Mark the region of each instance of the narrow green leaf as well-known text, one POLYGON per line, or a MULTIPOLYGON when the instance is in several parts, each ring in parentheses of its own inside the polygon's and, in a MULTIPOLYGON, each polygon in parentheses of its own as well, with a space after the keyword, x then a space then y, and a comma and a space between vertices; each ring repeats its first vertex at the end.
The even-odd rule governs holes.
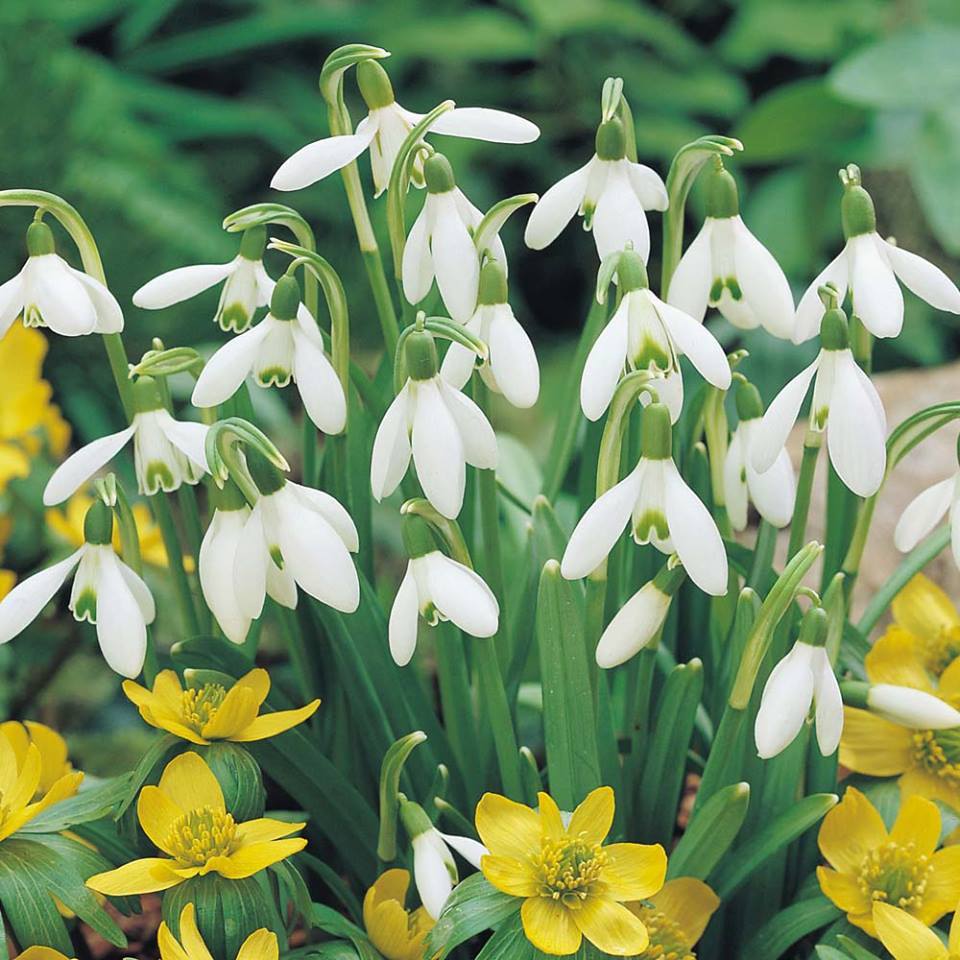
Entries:
POLYGON ((669 859, 667 879, 683 876, 688 876, 705 880, 732 845, 746 817, 750 795, 750 787, 746 782, 733 784, 718 790, 703 807, 692 821, 678 843, 669 859))
POLYGON ((25 834, 58 832, 75 825, 100 819, 113 813, 117 807, 126 797, 129 791, 129 775, 124 775, 93 783, 88 788, 83 788, 75 795, 51 806, 23 827, 20 832, 25 834))
POLYGON ((440 916, 426 940, 427 955, 436 960, 442 960, 456 947, 483 931, 496 928, 512 914, 518 913, 522 900, 497 891, 479 872, 472 875, 455 887, 440 916))
POLYGON ((846 935, 837 935, 837 941, 843 948, 847 955, 855 960, 879 960, 876 954, 871 952, 846 935))
POLYGON ((759 929, 739 955, 745 960, 778 960, 794 944, 804 937, 834 921, 843 914, 839 909, 822 896, 795 903, 780 911, 759 929))

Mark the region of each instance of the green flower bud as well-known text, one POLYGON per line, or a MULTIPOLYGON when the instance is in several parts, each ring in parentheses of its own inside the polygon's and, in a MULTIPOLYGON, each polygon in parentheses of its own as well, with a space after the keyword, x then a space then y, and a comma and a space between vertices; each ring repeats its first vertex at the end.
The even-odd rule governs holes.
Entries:
POLYGON ((487 260, 481 269, 479 282, 478 303, 482 305, 492 305, 506 303, 508 298, 508 287, 506 273, 502 265, 495 260, 487 260))
POLYGON ((246 462, 250 475, 261 494, 267 496, 282 489, 286 481, 281 471, 256 449, 247 446, 245 452, 246 462))
POLYGON ((407 336, 404 344, 406 365, 409 377, 414 380, 420 381, 429 380, 436 376, 438 367, 437 351, 432 335, 425 331, 415 330, 407 336))
POLYGON ((822 320, 820 334, 821 347, 825 350, 836 351, 847 349, 849 345, 849 335, 847 319, 843 311, 838 308, 833 308, 826 311, 822 320))
POLYGON ((111 509, 100 500, 96 500, 87 510, 84 520, 84 539, 86 543, 93 545, 107 545, 112 542, 113 524, 113 514, 111 509))
POLYGON ((828 618, 825 610, 821 607, 811 606, 803 616, 797 641, 814 647, 820 647, 825 645, 827 636, 828 618))
POLYGON ((641 430, 641 451, 644 458, 654 460, 665 460, 670 458, 672 453, 672 427, 668 408, 662 403, 650 403, 643 411, 641 430))
POLYGON ((622 159, 626 156, 626 136, 623 124, 618 118, 602 121, 597 130, 595 144, 596 154, 599 159, 607 161, 614 161, 622 159))
POLYGON ((48 225, 42 221, 33 221, 27 229, 26 238, 27 251, 29 256, 39 256, 55 253, 55 243, 52 231, 48 225))
POLYGON ((864 234, 876 232, 876 217, 874 204, 868 192, 862 187, 859 167, 851 164, 839 173, 844 187, 844 194, 841 201, 841 218, 845 238, 847 239, 864 234))
POLYGON ((221 786, 227 811, 239 822, 260 818, 264 814, 266 795, 259 765, 243 746, 227 741, 217 741, 203 750, 203 757, 221 786))
POLYGON ((356 68, 357 82, 362 96, 369 110, 379 109, 395 103, 395 96, 392 84, 386 71, 377 60, 370 59, 361 61, 356 68))
POLYGON ((134 408, 137 413, 145 413, 162 408, 164 404, 157 381, 152 376, 139 376, 133 383, 131 389, 134 408))
POLYGON ((735 400, 738 417, 742 422, 763 417, 764 407, 759 392, 753 384, 745 380, 737 380, 735 400))
POLYGON ((270 315, 279 320, 295 320, 301 302, 299 284, 295 277, 289 274, 284 274, 276 283, 270 302, 270 315))
POLYGON ((442 194, 453 190, 456 186, 456 182, 452 167, 446 157, 439 153, 435 153, 424 161, 423 172, 427 190, 433 194, 442 194))
POLYGON ((266 226, 258 225, 249 228, 243 232, 240 244, 239 255, 247 260, 256 261, 261 260, 266 246, 267 237, 266 226))
POLYGON ((739 215, 739 201, 737 184, 733 176, 721 164, 706 173, 707 180, 706 209, 707 216, 713 218, 729 218, 739 215))
POLYGON ((637 290, 649 288, 649 281, 646 267, 641 256, 632 249, 626 249, 619 256, 617 267, 617 273, 620 289, 623 294, 637 290))

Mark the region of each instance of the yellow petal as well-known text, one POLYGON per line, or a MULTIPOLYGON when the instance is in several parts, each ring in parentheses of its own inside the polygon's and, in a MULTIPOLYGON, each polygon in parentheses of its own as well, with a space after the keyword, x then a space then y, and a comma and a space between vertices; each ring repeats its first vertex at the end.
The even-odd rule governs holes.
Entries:
POLYGON ((238 732, 249 726, 256 716, 258 707, 254 694, 249 688, 234 685, 227 693, 221 705, 217 708, 212 717, 203 727, 202 732, 204 737, 210 740, 228 739, 238 732))
POLYGON ((213 960, 197 926, 194 905, 188 903, 180 914, 179 925, 180 942, 191 960, 213 960))
POLYGON ((9 443, 0 443, 0 490, 5 489, 11 479, 26 477, 30 472, 30 459, 24 451, 9 443))
POLYGON ((161 960, 191 960, 190 957, 173 935, 166 923, 162 921, 157 933, 157 939, 161 960))
POLYGON ((166 766, 159 783, 159 787, 183 812, 208 807, 218 810, 225 810, 222 791, 216 778, 202 758, 196 753, 191 751, 177 756, 166 766))
POLYGON ((642 921, 622 904, 601 896, 588 896, 580 908, 571 912, 574 921, 584 936, 603 952, 615 956, 634 956, 645 951, 649 942, 647 930, 642 921))
POLYGON ((667 858, 662 845, 644 845, 632 843, 616 843, 605 847, 606 862, 603 868, 602 879, 607 885, 612 898, 619 901, 642 900, 648 899, 663 887, 667 865, 667 858))
POLYGON ((402 907, 405 903, 410 881, 410 874, 406 869, 392 868, 381 874, 367 891, 364 900, 365 925, 368 906, 371 910, 380 904, 391 901, 398 902, 402 907))
POLYGON ((387 900, 378 904, 368 912, 365 907, 364 913, 366 930, 372 942, 378 951, 389 960, 404 956, 410 949, 409 916, 397 900, 387 900))
POLYGON ((960 809, 960 790, 955 784, 917 766, 905 772, 899 779, 902 801, 916 794, 929 800, 938 800, 955 809, 960 809))
POLYGON ((276 960, 279 956, 279 946, 276 934, 266 929, 262 928, 249 935, 242 945, 237 955, 237 960, 276 960))
MULTIPOLYGON (((11 720, 0 723, 0 736, 7 740, 12 749, 16 760, 15 767, 21 766, 30 742, 30 737, 24 724, 11 720)), ((12 785, 16 775, 8 782, 12 785)), ((0 774, 0 778, 5 778, 4 774, 0 774)))
POLYGON ((15 790, 19 777, 19 771, 30 745, 25 743, 22 756, 17 751, 8 736, 2 736, 0 740, 0 794, 7 796, 15 790))
POLYGON ((890 835, 891 839, 902 845, 913 842, 918 855, 931 855, 938 846, 941 829, 941 818, 939 810, 934 803, 919 796, 912 796, 902 803, 890 835))
POLYGON ((887 831, 879 813, 861 792, 852 787, 848 787, 840 803, 826 814, 820 828, 818 842, 821 851, 829 863, 839 871, 850 873, 856 871, 867 854, 887 840, 887 831))
POLYGON ((524 901, 521 910, 521 921, 527 939, 538 949, 548 954, 564 956, 576 952, 580 947, 582 936, 568 909, 559 902, 545 897, 533 897, 524 901))
POLYGON ((302 708, 269 713, 258 716, 239 732, 229 738, 236 742, 247 742, 265 739, 286 731, 310 718, 316 711, 321 703, 320 699, 316 699, 302 708))
MULTIPOLYGON (((960 656, 951 662, 941 674, 939 680, 937 695, 953 705, 960 701, 960 656)), ((960 633, 960 628, 954 628, 954 633, 960 633)))
POLYGON ((201 875, 214 871, 230 879, 239 879, 251 876, 268 866, 295 854, 302 850, 307 844, 306 838, 293 838, 249 845, 241 848, 229 855, 211 858, 201 870, 201 875))
POLYGON ((172 670, 164 670, 158 673, 153 686, 153 696, 162 706, 176 715, 182 716, 183 708, 183 688, 177 673, 172 670))
POLYGON ((960 954, 960 909, 954 913, 949 932, 948 943, 948 952, 956 954, 960 954))
POLYGON ((550 795, 544 792, 538 792, 538 810, 542 835, 554 839, 559 839, 564 835, 565 829, 562 815, 556 803, 550 795))
POLYGON ((895 960, 946 960, 947 955, 939 938, 924 924, 903 910, 882 902, 876 902, 873 907, 873 920, 879 939, 895 960))
POLYGON ((3 795, 4 804, 9 810, 16 811, 26 807, 34 797, 40 782, 42 767, 40 752, 36 745, 31 743, 28 748, 21 768, 12 789, 3 795))
POLYGON ((844 707, 844 724, 839 757, 840 763, 855 772, 882 777, 898 775, 911 767, 913 759, 911 731, 858 708, 844 707))
POLYGON ((210 741, 206 739, 162 707, 158 707, 155 700, 153 705, 140 707, 139 711, 141 716, 146 723, 158 729, 163 730, 196 745, 201 746, 209 745, 210 741))
POLYGON ((75 794, 84 776, 82 772, 72 772, 59 778, 45 795, 38 801, 28 805, 15 814, 7 817, 0 829, 0 840, 14 833, 49 807, 75 794))
POLYGON ((515 858, 495 855, 484 855, 481 859, 481 870, 485 878, 497 889, 506 894, 517 897, 535 897, 539 891, 539 884, 533 870, 528 862, 523 862, 515 858))
POLYGON ((236 834, 237 840, 243 845, 255 843, 260 843, 282 838, 303 829, 307 825, 303 822, 289 822, 268 818, 261 818, 243 822, 237 825, 236 834))
POLYGON ((855 877, 847 874, 841 873, 821 865, 817 869, 817 876, 822 892, 829 899, 839 908, 851 916, 866 913, 870 908, 872 902, 863 894, 855 877))
POLYGON ((666 882, 660 891, 649 898, 658 911, 674 921, 683 932, 685 945, 688 950, 692 949, 702 936, 710 919, 720 904, 720 899, 708 885, 702 881, 691 877, 680 877, 666 882))
POLYGON ((174 852, 167 844, 172 828, 187 812, 171 800, 167 793, 155 786, 149 785, 143 787, 138 798, 137 811, 139 821, 144 831, 156 847, 173 856, 174 852))
POLYGON ((956 609, 944 591, 923 574, 916 574, 892 601, 892 610, 895 621, 901 626, 919 638, 935 638, 943 631, 960 624, 960 618, 956 609))
POLYGON ((271 685, 269 675, 266 670, 259 668, 254 668, 236 682, 235 687, 241 687, 249 689, 254 695, 258 709, 264 702, 269 692, 271 685))
POLYGON ((602 786, 592 791, 576 808, 567 827, 567 831, 569 835, 583 838, 586 843, 603 843, 612 826, 615 808, 614 792, 609 786, 602 786))
POLYGON ((53 948, 34 945, 20 952, 17 957, 17 960, 67 960, 66 956, 53 948))
POLYGON ((121 687, 124 693, 131 702, 138 707, 151 704, 154 699, 154 697, 151 691, 132 680, 127 679, 122 682, 121 687))
POLYGON ((540 816, 530 808, 497 794, 487 793, 481 797, 476 810, 476 826, 482 842, 491 853, 523 859, 539 854, 541 842, 541 825, 540 816))
POLYGON ((930 926, 947 913, 956 910, 960 897, 960 846, 951 846, 937 851, 931 859, 932 868, 921 908, 918 912, 920 918, 930 926))
POLYGON ((917 652, 917 640, 914 635, 901 627, 892 626, 876 642, 864 658, 864 664, 870 683, 884 683, 910 687, 933 693, 933 687, 928 674, 917 652))
POLYGON ((42 723, 28 720, 24 722, 31 741, 38 747, 41 755, 41 779, 37 789, 41 792, 46 792, 60 776, 73 770, 68 760, 68 750, 66 742, 58 732, 42 723))
POLYGON ((183 878, 173 869, 174 861, 162 858, 146 858, 136 860, 112 870, 92 876, 86 882, 88 887, 97 892, 108 896, 133 895, 163 891, 181 883, 183 878))

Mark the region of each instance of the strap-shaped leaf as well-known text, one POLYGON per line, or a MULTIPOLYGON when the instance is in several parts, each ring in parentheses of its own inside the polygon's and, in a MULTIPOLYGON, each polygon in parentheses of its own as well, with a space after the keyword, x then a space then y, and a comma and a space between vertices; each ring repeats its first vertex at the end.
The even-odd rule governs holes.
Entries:
POLYGON ((442 960, 456 947, 482 932, 497 928, 509 917, 519 911, 522 901, 497 890, 478 872, 470 876, 455 887, 440 916, 426 940, 426 955, 437 960, 442 960))
POLYGON ((741 956, 756 960, 777 960, 793 945, 804 937, 825 926, 842 916, 841 911, 824 897, 820 896, 795 903, 780 911, 760 928, 742 951, 741 956))
POLYGON ((104 780, 81 789, 76 795, 56 803, 24 826, 20 832, 26 834, 59 832, 75 825, 100 819, 113 813, 128 795, 130 774, 104 780))
POLYGON ((750 786, 744 782, 730 785, 716 792, 693 819, 670 856, 668 867, 668 879, 687 876, 705 880, 733 844, 746 816, 750 795, 750 786))

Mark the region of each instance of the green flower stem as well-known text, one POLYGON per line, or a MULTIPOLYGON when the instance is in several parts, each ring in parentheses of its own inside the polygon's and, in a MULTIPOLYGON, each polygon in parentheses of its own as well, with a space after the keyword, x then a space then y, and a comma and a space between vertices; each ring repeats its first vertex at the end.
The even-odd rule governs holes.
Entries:
POLYGON ((524 797, 524 787, 521 772, 518 745, 505 688, 500 670, 494 638, 474 638, 471 642, 475 665, 478 674, 480 694, 486 709, 488 721, 491 727, 501 780, 505 795, 518 801, 524 797))
MULTIPOLYGON (((199 509, 195 486, 187 484, 182 484, 177 493, 177 497, 181 515, 185 529, 187 546, 192 556, 195 566, 195 571, 198 571, 200 550, 203 538, 203 525, 199 509)), ((204 629, 212 633, 214 623, 212 614, 207 608, 205 603, 200 603, 199 607, 204 629)), ((199 573, 195 572, 195 576, 199 584, 199 573)))
POLYGON ((468 758, 479 757, 477 730, 472 708, 473 704, 465 647, 465 637, 449 623, 439 623, 436 629, 436 650, 438 683, 445 730, 449 737, 451 746, 457 757, 466 758, 461 767, 468 796, 472 800, 477 799, 482 791, 483 770, 481 764, 472 762, 468 758))
POLYGON ((946 524, 929 536, 910 552, 894 572, 877 591, 871 600, 857 625, 858 630, 865 638, 870 633, 896 595, 903 589, 913 576, 919 572, 950 543, 951 535, 950 525, 946 524))
POLYGON ((805 540, 807 521, 817 459, 822 443, 822 433, 808 430, 805 438, 796 494, 795 506, 790 527, 790 535, 787 556, 788 562, 798 553, 805 540))
POLYGON ((189 582, 183 563, 183 555, 178 534, 169 504, 164 493, 156 493, 149 498, 154 515, 159 527, 166 551, 171 579, 179 608, 184 631, 189 636, 197 636, 200 632, 200 627, 189 582))
POLYGON ((753 552, 753 559, 746 585, 754 589, 762 589, 761 581, 764 572, 772 565, 778 534, 778 529, 766 520, 761 520, 758 529, 753 552))
POLYGON ((388 282, 379 249, 366 250, 361 247, 361 253, 380 323, 386 351, 390 357, 394 355, 399 337, 399 327, 388 282))
POLYGON ((849 546, 840 570, 845 574, 844 588, 848 599, 852 594, 859 572, 860 563, 864 552, 878 497, 877 494, 861 502, 858 512, 857 520, 849 546))

